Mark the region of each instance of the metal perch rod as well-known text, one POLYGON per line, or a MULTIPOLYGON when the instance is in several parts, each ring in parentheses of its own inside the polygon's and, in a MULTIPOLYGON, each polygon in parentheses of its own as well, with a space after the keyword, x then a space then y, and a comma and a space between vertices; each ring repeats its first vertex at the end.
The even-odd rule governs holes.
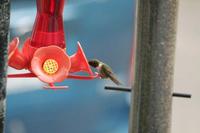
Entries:
MULTIPOLYGON (((130 92, 133 90, 131 88, 125 87, 119 87, 115 86, 117 87, 109 86, 105 86, 105 89, 108 90, 120 91, 125 92, 130 92)), ((174 92, 173 94, 172 92, 172 96, 175 97, 189 98, 191 98, 191 94, 181 93, 174 92)))

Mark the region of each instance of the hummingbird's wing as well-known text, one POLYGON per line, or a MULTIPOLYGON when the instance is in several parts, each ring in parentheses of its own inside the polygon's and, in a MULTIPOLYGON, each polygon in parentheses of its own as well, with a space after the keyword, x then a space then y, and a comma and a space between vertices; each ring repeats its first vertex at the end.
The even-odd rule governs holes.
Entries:
POLYGON ((117 78, 115 74, 114 74, 112 70, 108 65, 104 64, 103 66, 102 64, 101 73, 103 74, 108 78, 109 78, 117 85, 121 85, 121 83, 117 78))

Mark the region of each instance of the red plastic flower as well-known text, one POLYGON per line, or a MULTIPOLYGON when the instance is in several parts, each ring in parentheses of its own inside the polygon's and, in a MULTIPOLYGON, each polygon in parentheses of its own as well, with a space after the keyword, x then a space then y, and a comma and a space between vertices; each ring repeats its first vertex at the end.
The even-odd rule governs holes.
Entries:
POLYGON ((67 76, 71 66, 70 58, 69 57, 65 52, 64 50, 57 46, 47 46, 49 47, 44 47, 40 48, 34 53, 33 58, 31 62, 31 68, 34 74, 42 81, 47 83, 51 83, 60 82, 64 80, 67 76))
POLYGON ((27 61, 24 56, 19 50, 18 48, 19 42, 19 38, 17 37, 13 39, 10 43, 8 47, 8 65, 16 69, 23 69, 27 67, 27 61))

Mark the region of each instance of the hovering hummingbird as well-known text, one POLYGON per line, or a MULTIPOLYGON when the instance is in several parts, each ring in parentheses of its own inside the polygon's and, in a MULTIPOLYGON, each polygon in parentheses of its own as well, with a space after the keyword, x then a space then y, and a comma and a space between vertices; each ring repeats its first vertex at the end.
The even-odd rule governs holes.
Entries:
POLYGON ((111 68, 111 67, 106 64, 102 62, 97 59, 93 59, 88 61, 89 65, 97 69, 99 73, 101 78, 104 79, 108 79, 108 78, 112 80, 116 85, 121 85, 120 81, 119 81, 113 72, 111 68))

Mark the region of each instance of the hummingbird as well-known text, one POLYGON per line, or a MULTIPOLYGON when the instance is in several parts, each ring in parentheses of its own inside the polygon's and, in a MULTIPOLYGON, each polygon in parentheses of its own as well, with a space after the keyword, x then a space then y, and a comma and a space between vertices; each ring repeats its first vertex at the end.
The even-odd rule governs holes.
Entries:
POLYGON ((111 68, 111 67, 97 59, 91 59, 93 60, 89 60, 88 62, 90 66, 98 70, 99 73, 101 78, 104 79, 108 79, 108 78, 113 81, 116 85, 121 85, 121 83, 117 78, 111 68))

